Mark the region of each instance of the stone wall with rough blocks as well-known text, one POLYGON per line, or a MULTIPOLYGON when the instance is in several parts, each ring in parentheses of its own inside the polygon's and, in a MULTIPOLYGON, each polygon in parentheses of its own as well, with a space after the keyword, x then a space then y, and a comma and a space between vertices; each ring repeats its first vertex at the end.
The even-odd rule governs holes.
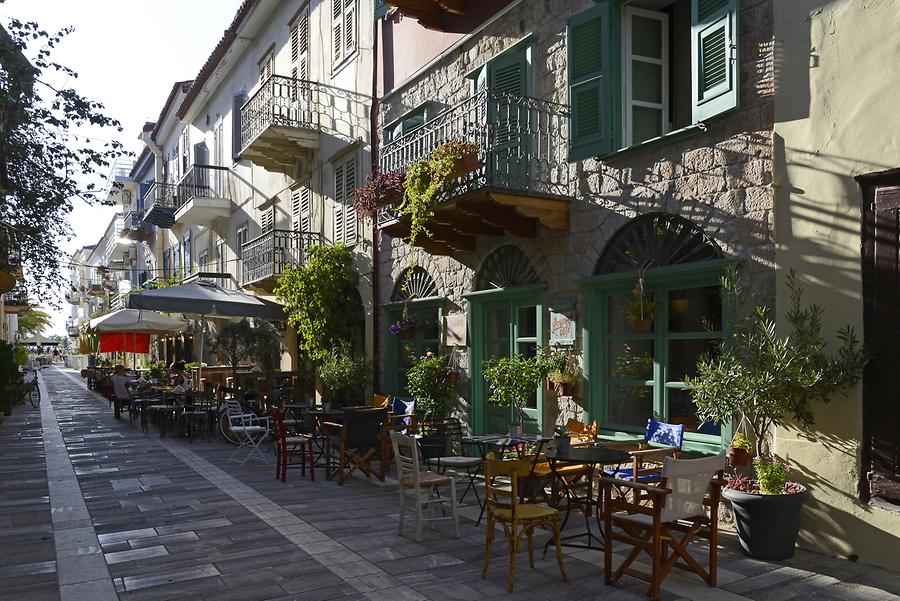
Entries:
MULTIPOLYGON (((681 215, 703 228, 729 256, 742 258, 748 279, 758 299, 774 302, 773 191, 772 187, 773 69, 772 0, 742 0, 740 19, 741 93, 738 110, 709 120, 707 131, 642 150, 634 150, 606 163, 591 159, 570 164, 574 193, 571 202, 569 232, 556 232, 540 227, 536 239, 479 237, 476 252, 436 258, 417 248, 417 262, 433 276, 440 294, 447 297, 446 313, 467 310, 462 295, 472 290, 476 273, 483 259, 497 246, 514 243, 530 258, 540 278, 548 284, 546 299, 577 297, 576 320, 580 328, 584 313, 578 280, 590 276, 610 236, 633 216, 659 211, 681 215)), ((534 94, 538 98, 567 104, 566 19, 594 5, 592 0, 527 0, 433 65, 427 72, 382 100, 382 124, 393 120, 429 99, 441 110, 465 99, 469 93, 467 74, 531 32, 536 35, 533 47, 534 94)), ((381 302, 386 302, 399 276, 409 264, 409 252, 403 240, 381 236, 381 302)), ((561 422, 580 411, 579 399, 561 399, 559 416, 551 398, 545 400, 545 424, 555 418, 561 422)), ((466 366, 465 349, 457 349, 459 365, 466 366)), ((469 390, 465 379, 458 390, 469 390)))

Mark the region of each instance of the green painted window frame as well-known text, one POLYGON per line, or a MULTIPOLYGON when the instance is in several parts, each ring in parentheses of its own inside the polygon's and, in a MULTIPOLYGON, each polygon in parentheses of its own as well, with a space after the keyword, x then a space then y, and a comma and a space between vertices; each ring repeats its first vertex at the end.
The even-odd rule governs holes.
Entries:
MULTIPOLYGON (((537 341, 539 347, 546 343, 549 336, 547 329, 549 325, 544 315, 547 308, 545 293, 548 287, 545 281, 533 284, 515 287, 475 291, 462 296, 470 303, 467 312, 467 325, 470 336, 468 343, 468 369, 470 376, 469 400, 472 431, 476 434, 485 434, 485 414, 483 410, 487 405, 486 387, 483 381, 481 365, 485 358, 481 342, 486 329, 484 321, 484 305, 500 302, 529 302, 533 300, 537 310, 537 341)), ((539 388, 536 412, 543 413, 543 391, 539 388)))
MULTIPOLYGON (((410 315, 434 310, 439 326, 437 344, 438 351, 442 352, 444 347, 441 339, 443 316, 444 297, 432 297, 405 302, 401 301, 386 303, 381 305, 383 330, 382 334, 384 342, 383 374, 384 394, 405 396, 407 392, 400 387, 400 373, 401 369, 398 362, 401 340, 398 336, 391 335, 389 329, 391 324, 400 319, 405 305, 410 315)), ((416 346, 416 352, 422 354, 426 341, 418 333, 414 335, 413 342, 416 346)))
MULTIPOLYGON (((638 277, 637 272, 625 272, 590 277, 579 282, 584 292, 585 314, 583 330, 585 409, 590 419, 597 419, 600 423, 602 436, 616 440, 640 439, 644 432, 642 427, 607 423, 605 418, 608 405, 604 366, 607 360, 607 299, 610 294, 633 289, 638 277)), ((650 269, 644 275, 644 289, 657 293, 675 289, 696 288, 719 285, 726 268, 737 262, 731 259, 718 259, 707 261, 650 269)), ((664 382, 664 367, 667 363, 668 341, 678 339, 708 339, 714 336, 696 333, 673 334, 656 327, 651 336, 654 344, 653 397, 653 414, 663 422, 667 415, 664 389, 677 387, 664 382)), ((734 424, 722 424, 720 436, 690 432, 685 432, 684 451, 708 454, 718 453, 730 443, 734 424)), ((730 335, 732 319, 723 306, 722 328, 716 337, 725 338, 730 335)), ((658 303, 656 319, 661 323, 668 323, 668 303, 658 303)), ((616 337, 629 337, 647 339, 645 334, 621 334, 616 337)))
POLYGON ((568 100, 570 110, 569 161, 575 161, 595 157, 605 160, 619 158, 625 150, 671 142, 697 130, 706 128, 705 121, 731 111, 739 106, 740 70, 741 59, 739 51, 740 9, 739 0, 722 0, 722 6, 707 15, 700 15, 700 0, 691 0, 691 110, 693 124, 629 147, 623 147, 623 54, 622 43, 623 13, 626 3, 621 0, 599 0, 596 5, 569 18, 566 28, 568 100), (711 91, 711 96, 705 97, 701 88, 701 76, 703 72, 702 43, 707 37, 724 28, 726 32, 727 70, 726 84, 711 91), (573 68, 580 64, 575 58, 581 51, 573 40, 579 27, 593 27, 594 33, 581 38, 586 47, 600 49, 602 62, 592 72, 573 72, 573 68), (594 117, 600 130, 589 128, 586 136, 579 135, 579 124, 583 122, 581 105, 594 108, 594 104, 578 102, 581 95, 595 90, 599 98, 599 113, 594 117))
POLYGON ((385 124, 382 129, 384 142, 389 143, 421 127, 434 117, 434 113, 432 101, 428 100, 409 110, 399 117, 385 124), (417 117, 422 117, 422 123, 416 125, 412 125, 408 122, 417 117))

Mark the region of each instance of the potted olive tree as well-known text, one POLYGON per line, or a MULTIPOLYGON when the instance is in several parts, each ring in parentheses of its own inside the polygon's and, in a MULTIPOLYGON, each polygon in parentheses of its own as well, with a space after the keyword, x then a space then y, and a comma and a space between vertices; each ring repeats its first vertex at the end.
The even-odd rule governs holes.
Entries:
POLYGON ((488 403, 504 407, 510 407, 515 410, 517 423, 511 423, 509 434, 513 437, 521 436, 524 432, 525 413, 523 408, 547 376, 547 366, 544 357, 540 354, 529 358, 517 353, 511 357, 494 357, 483 362, 484 377, 489 386, 488 403))
POLYGON ((801 288, 793 271, 788 277, 791 300, 785 317, 791 331, 785 336, 778 335, 772 309, 758 305, 748 312, 741 310, 749 305, 746 294, 739 284, 736 270, 732 269, 722 280, 723 303, 731 315, 747 315, 734 323, 732 335, 721 342, 715 352, 698 360, 696 377, 685 378, 701 419, 719 423, 738 421, 749 426, 755 441, 756 457, 753 462, 756 479, 739 476, 732 479, 722 495, 732 503, 741 547, 746 554, 759 559, 777 560, 792 557, 799 530, 800 512, 809 492, 805 487, 787 480, 787 466, 773 458, 768 438, 774 426, 785 424, 806 428, 813 424, 813 409, 816 404, 830 401, 832 396, 857 383, 870 356, 849 325, 839 331, 840 346, 835 355, 828 354, 821 330, 823 309, 816 305, 803 305, 801 288))
POLYGON ((371 368, 369 361, 362 357, 353 356, 348 345, 342 345, 335 348, 318 363, 316 371, 325 388, 324 402, 327 408, 336 408, 351 405, 361 405, 366 385, 371 368))

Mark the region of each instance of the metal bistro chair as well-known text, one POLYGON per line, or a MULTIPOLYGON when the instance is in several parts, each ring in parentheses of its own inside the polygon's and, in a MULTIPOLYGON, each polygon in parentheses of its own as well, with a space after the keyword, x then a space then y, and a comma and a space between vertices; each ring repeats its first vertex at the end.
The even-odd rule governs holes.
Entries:
POLYGON ((725 483, 722 477, 725 465, 725 453, 710 457, 691 460, 680 460, 669 457, 664 457, 660 484, 654 485, 616 479, 602 478, 605 545, 604 558, 604 576, 606 584, 614 585, 624 574, 649 582, 648 596, 656 601, 660 599, 662 581, 675 566, 692 571, 700 576, 709 587, 716 587, 717 557, 717 522, 721 488, 725 483), (697 535, 709 540, 709 568, 705 568, 689 553, 688 546, 697 535), (614 541, 630 545, 632 549, 614 572, 612 566, 614 541), (631 566, 643 551, 650 557, 650 572, 644 572, 631 566), (629 489, 634 492, 634 501, 628 502, 626 493, 629 489), (640 498, 649 499, 649 504, 642 502, 640 498))
POLYGON ((407 498, 412 497, 416 528, 415 541, 421 542, 423 521, 432 522, 438 520, 453 519, 455 538, 460 538, 455 481, 451 476, 442 475, 429 471, 421 471, 419 458, 420 454, 416 439, 391 429, 390 436, 397 466, 400 497, 399 534, 403 536, 407 498), (451 516, 434 517, 434 505, 449 505, 451 516), (440 494, 437 489, 441 486, 449 486, 449 498, 440 494), (423 519, 422 512, 427 505, 428 517, 423 519))
POLYGON ((197 434, 201 439, 205 436, 211 437, 214 430, 211 420, 211 412, 215 410, 216 405, 213 396, 213 390, 206 391, 186 391, 185 396, 185 408, 180 417, 183 434, 192 441, 197 434))
POLYGON ((481 457, 471 457, 465 455, 465 449, 462 439, 462 426, 458 418, 449 418, 443 426, 443 431, 447 437, 447 447, 443 449, 435 449, 440 451, 437 457, 429 456, 424 460, 429 467, 433 465, 438 474, 445 474, 449 468, 458 474, 464 473, 468 480, 467 486, 458 500, 462 503, 470 489, 475 494, 476 502, 480 507, 481 501, 476 485, 476 480, 484 462, 481 457))
POLYGON ((231 432, 238 438, 238 446, 231 455, 230 460, 238 462, 242 466, 252 457, 268 464, 268 460, 258 445, 269 435, 269 418, 258 416, 252 412, 247 413, 238 401, 234 399, 227 399, 225 402, 228 419, 231 432), (242 452, 244 453, 243 458, 238 457, 242 452))

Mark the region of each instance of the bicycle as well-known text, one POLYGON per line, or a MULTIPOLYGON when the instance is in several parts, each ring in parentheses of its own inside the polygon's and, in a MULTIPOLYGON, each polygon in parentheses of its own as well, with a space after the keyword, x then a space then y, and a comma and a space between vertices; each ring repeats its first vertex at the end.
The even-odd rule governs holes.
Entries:
POLYGON ((23 372, 20 382, 20 400, 23 404, 27 401, 31 404, 33 408, 38 408, 41 401, 41 395, 36 368, 23 372), (26 377, 29 372, 31 373, 31 379, 26 381, 26 377))

